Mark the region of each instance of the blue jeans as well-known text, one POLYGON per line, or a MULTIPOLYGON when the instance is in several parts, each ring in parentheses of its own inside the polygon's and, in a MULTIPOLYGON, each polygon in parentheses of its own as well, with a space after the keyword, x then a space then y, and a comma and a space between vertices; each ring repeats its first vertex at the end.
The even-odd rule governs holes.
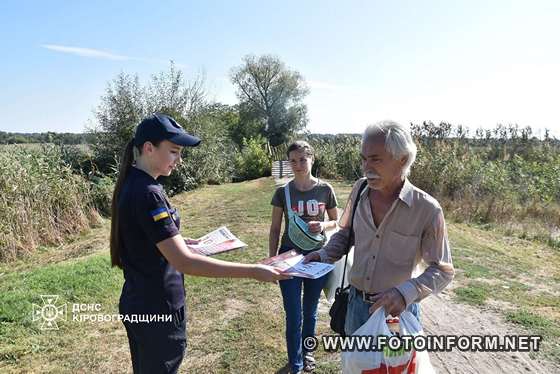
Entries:
POLYGON ((320 278, 312 279, 295 277, 291 279, 279 281, 280 286, 283 298, 283 302, 286 318, 286 339, 289 363, 291 370, 295 372, 303 369, 303 357, 305 353, 302 348, 302 340, 306 337, 315 335, 315 330, 317 318, 317 308, 320 295, 327 279, 328 274, 320 278), (302 288, 303 290, 303 304, 302 301, 302 288))
MULTIPOLYGON (((368 320, 370 316, 369 309, 372 304, 364 301, 357 293, 355 287, 351 286, 350 289, 347 312, 345 323, 345 331, 347 335, 351 335, 353 333, 368 320)), ((406 308, 410 312, 420 321, 420 307, 418 303, 412 303, 406 308)))

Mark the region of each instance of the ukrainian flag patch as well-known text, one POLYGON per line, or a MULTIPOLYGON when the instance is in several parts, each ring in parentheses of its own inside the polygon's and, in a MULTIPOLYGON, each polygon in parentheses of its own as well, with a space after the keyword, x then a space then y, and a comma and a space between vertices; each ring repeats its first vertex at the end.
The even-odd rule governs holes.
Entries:
POLYGON ((169 217, 169 214, 166 208, 164 207, 162 207, 151 211, 150 214, 155 222, 156 222, 162 219, 169 217))

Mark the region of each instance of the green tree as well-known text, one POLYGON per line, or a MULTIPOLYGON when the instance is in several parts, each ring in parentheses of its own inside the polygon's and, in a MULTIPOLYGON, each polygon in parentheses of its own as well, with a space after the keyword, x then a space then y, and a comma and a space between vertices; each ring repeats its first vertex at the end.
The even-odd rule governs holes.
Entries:
POLYGON ((188 129, 190 123, 196 121, 198 116, 202 115, 207 104, 204 83, 204 78, 201 74, 191 81, 186 80, 182 71, 177 69, 172 61, 169 70, 153 75, 149 84, 144 87, 140 82, 138 76, 121 73, 113 81, 109 82, 107 89, 95 111, 97 126, 92 132, 97 136, 93 146, 97 165, 102 173, 109 173, 114 168, 119 157, 127 142, 133 137, 136 125, 147 115, 154 112, 161 112, 181 119, 180 123, 188 129))
POLYGON ((241 103, 230 108, 229 112, 223 115, 223 117, 229 130, 229 136, 239 149, 243 148, 244 144, 244 140, 252 139, 258 137, 265 137, 263 122, 260 120, 258 115, 255 115, 254 111, 245 104, 241 103))
POLYGON ((96 162, 100 170, 104 173, 108 173, 116 166, 116 162, 127 142, 133 137, 135 127, 146 114, 146 90, 140 83, 137 75, 130 75, 122 72, 113 81, 109 82, 105 93, 95 111, 97 127, 91 131, 95 133, 97 141, 93 145, 96 162))
POLYGON ((169 115, 176 114, 190 122, 203 113, 208 103, 205 85, 205 75, 200 73, 190 80, 186 79, 182 71, 177 69, 173 61, 171 61, 169 70, 153 75, 150 83, 146 90, 147 98, 146 102, 148 113, 157 112, 169 113, 169 115))
POLYGON ((161 179, 170 194, 188 190, 205 183, 220 183, 231 180, 235 147, 229 136, 230 122, 236 122, 237 110, 220 104, 209 104, 206 99, 206 92, 204 86, 204 79, 201 75, 188 82, 182 73, 172 62, 169 70, 152 76, 151 80, 147 86, 141 86, 138 77, 122 73, 114 80, 109 83, 107 90, 96 110, 96 117, 98 125, 94 145, 95 163, 101 175, 110 175, 117 169, 119 157, 125 145, 134 135, 135 128, 141 119, 152 112, 159 112, 172 116, 188 132, 202 138, 202 145, 194 148, 185 147, 183 151, 184 163, 168 178, 161 179))
POLYGON ((186 131, 201 138, 202 142, 199 146, 192 148, 187 146, 183 150, 183 162, 168 178, 162 178, 163 184, 171 195, 194 188, 202 184, 217 184, 230 181, 234 169, 233 161, 236 149, 228 134, 228 129, 225 122, 228 116, 217 109, 221 104, 206 106, 204 111, 197 115, 196 120, 188 120, 176 113, 170 113, 179 123, 183 125, 186 131))
POLYGON ((303 98, 309 93, 303 78, 297 71, 289 70, 279 58, 269 55, 258 56, 249 55, 244 57, 242 65, 235 67, 231 70, 231 80, 237 89, 237 95, 245 114, 251 114, 260 124, 261 132, 273 146, 283 143, 294 133, 305 128, 307 121, 307 110, 306 105, 302 103, 303 98))

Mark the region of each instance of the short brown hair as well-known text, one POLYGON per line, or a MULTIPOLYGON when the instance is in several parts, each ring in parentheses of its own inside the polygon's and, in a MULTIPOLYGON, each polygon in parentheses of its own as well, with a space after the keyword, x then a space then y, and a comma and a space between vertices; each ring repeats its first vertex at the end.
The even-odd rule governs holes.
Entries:
POLYGON ((289 157, 289 154, 293 151, 299 151, 303 150, 308 156, 314 157, 315 152, 312 146, 307 142, 302 140, 298 140, 290 144, 287 149, 286 155, 289 157))

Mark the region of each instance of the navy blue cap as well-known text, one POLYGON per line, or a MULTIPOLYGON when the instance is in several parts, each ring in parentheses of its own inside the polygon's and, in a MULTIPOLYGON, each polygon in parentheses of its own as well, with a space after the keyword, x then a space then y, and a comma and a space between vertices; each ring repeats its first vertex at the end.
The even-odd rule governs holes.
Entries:
POLYGON ((134 141, 135 146, 141 146, 147 141, 158 141, 167 140, 177 145, 194 147, 200 144, 201 140, 198 138, 189 134, 171 117, 167 115, 158 113, 155 113, 143 119, 137 126, 134 141))

